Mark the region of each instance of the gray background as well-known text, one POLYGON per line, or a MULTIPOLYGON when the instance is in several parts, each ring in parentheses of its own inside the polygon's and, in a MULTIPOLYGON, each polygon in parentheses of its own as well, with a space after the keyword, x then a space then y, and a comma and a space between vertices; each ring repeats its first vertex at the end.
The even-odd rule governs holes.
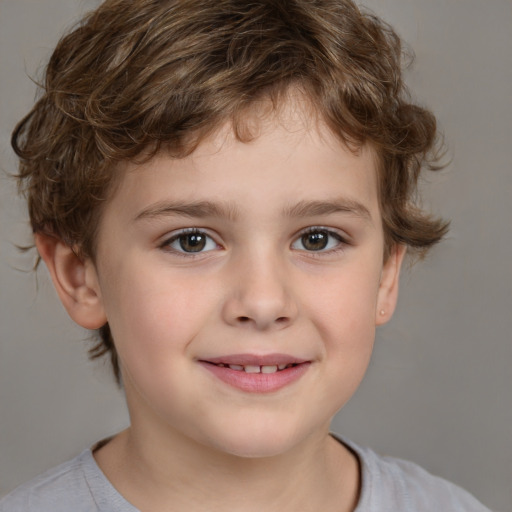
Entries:
MULTIPOLYGON (((373 0, 365 3, 391 23, 416 51, 417 60, 407 77, 417 99, 435 110, 448 142, 453 161, 446 171, 425 181, 425 205, 453 220, 450 238, 427 259, 404 274, 398 311, 390 324, 379 330, 375 354, 367 377, 352 401, 336 418, 333 429, 383 453, 411 459, 470 490, 487 505, 500 511, 512 511, 512 292, 511 247, 512 135, 512 2, 508 0, 373 0)), ((105 364, 88 363, 85 353, 86 335, 68 320, 49 283, 45 268, 38 272, 38 291, 33 274, 17 270, 30 268, 33 255, 20 255, 13 245, 27 243, 30 237, 23 202, 16 198, 14 184, 2 176, 0 196, 0 494, 49 467, 67 459, 100 438, 113 433, 128 424, 122 395, 115 387, 105 364)), ((30 108, 36 88, 26 75, 36 76, 58 37, 82 13, 98 3, 91 0, 0 0, 0 166, 5 173, 16 170, 8 141, 12 126, 30 108)))

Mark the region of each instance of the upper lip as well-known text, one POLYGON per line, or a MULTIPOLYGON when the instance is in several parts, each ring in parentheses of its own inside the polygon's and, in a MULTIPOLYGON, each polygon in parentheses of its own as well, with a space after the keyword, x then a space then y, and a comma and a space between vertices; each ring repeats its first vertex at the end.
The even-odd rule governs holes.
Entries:
POLYGON ((290 364, 300 364, 310 361, 302 358, 287 354, 275 353, 273 354, 258 355, 254 354, 232 354, 223 356, 202 358, 199 361, 215 364, 238 365, 247 366, 249 365, 260 366, 290 364))

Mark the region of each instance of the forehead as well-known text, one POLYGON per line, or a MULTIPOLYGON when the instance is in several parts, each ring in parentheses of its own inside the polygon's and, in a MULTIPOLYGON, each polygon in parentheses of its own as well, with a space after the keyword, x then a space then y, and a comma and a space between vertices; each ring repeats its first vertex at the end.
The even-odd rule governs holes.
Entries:
POLYGON ((264 103, 247 110, 242 120, 245 140, 241 140, 231 122, 226 122, 211 135, 200 142, 196 149, 184 158, 173 158, 162 151, 143 164, 127 163, 121 171, 120 182, 112 198, 118 212, 123 210, 123 203, 129 203, 129 209, 141 211, 149 205, 168 200, 201 201, 220 201, 233 204, 233 210, 255 214, 254 205, 266 204, 266 210, 292 208, 301 201, 333 200, 343 196, 348 202, 361 204, 374 215, 378 215, 376 158, 373 149, 365 145, 356 150, 348 147, 331 131, 307 103, 291 100, 276 110, 264 103))

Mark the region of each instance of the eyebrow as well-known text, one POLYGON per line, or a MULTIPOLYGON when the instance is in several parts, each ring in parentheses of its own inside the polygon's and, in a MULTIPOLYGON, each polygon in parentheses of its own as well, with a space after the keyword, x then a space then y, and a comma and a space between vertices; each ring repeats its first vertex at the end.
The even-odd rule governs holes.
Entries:
POLYGON ((135 220, 150 219, 169 216, 178 215, 197 218, 216 217, 226 218, 233 221, 238 215, 238 209, 234 204, 228 203, 216 203, 209 201, 177 202, 169 201, 163 201, 156 203, 141 211, 135 218, 135 220))
POLYGON ((301 201, 294 205, 286 209, 284 213, 288 217, 308 217, 338 213, 348 213, 367 220, 373 219, 368 208, 361 203, 355 200, 347 198, 341 198, 330 201, 301 201))
MULTIPOLYGON (((185 216, 193 218, 202 218, 213 217, 224 218, 234 221, 239 215, 239 210, 236 205, 228 202, 194 201, 190 202, 170 201, 162 201, 151 205, 137 214, 134 221, 171 216, 185 216)), ((300 201, 292 206, 286 207, 283 211, 284 216, 289 218, 298 217, 309 217, 339 213, 347 213, 368 220, 372 219, 369 209, 360 202, 347 198, 341 198, 333 200, 300 201)))

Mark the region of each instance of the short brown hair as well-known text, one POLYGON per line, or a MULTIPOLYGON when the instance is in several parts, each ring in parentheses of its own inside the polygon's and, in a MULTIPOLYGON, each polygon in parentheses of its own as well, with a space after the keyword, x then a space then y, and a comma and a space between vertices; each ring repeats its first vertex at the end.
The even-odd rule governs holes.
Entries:
MULTIPOLYGON (((371 14, 362 11, 350 0, 107 0, 59 42, 47 66, 42 95, 30 113, 20 122, 13 133, 12 144, 20 160, 19 189, 27 195, 32 230, 55 236, 78 248, 82 256, 94 258, 94 243, 101 207, 115 181, 116 163, 168 149, 176 158, 190 153, 204 138, 226 121, 231 121, 236 135, 242 140, 243 112, 257 101, 268 97, 277 106, 292 85, 301 89, 330 130, 355 148, 371 143, 379 159, 380 198, 386 247, 402 243, 422 254, 445 235, 448 224, 423 213, 414 202, 420 169, 435 166, 438 140, 434 115, 411 102, 402 79, 402 43, 392 28, 371 14)), ((101 340, 91 351, 92 358, 110 352, 117 379, 120 375, 115 349, 108 325, 99 330, 101 340)))

